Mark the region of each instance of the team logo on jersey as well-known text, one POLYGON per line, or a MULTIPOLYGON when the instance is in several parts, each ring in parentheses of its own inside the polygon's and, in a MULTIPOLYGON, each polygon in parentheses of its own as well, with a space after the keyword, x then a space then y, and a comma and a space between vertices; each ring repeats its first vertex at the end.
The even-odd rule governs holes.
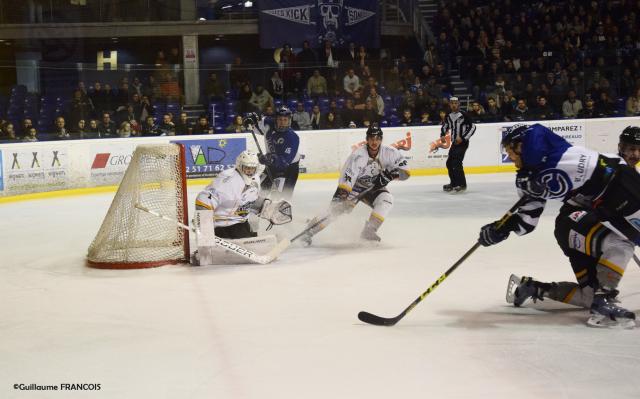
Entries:
POLYGON ((585 240, 586 242, 585 236, 582 235, 573 230, 571 230, 569 234, 569 247, 584 253, 585 251, 585 240))
POLYGON ((537 179, 546 186, 548 192, 544 197, 547 199, 561 198, 565 196, 571 191, 573 186, 568 175, 565 171, 558 169, 549 169, 540 173, 537 179))
POLYGON ((572 213, 569 216, 570 219, 577 223, 580 220, 588 213, 585 211, 577 211, 572 213))

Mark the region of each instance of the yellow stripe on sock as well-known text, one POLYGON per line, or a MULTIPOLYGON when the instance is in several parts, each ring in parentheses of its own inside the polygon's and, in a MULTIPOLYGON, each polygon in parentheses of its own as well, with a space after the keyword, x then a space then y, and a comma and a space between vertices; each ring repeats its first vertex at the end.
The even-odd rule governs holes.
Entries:
POLYGON ((576 273, 575 274, 576 278, 580 279, 582 277, 586 275, 588 271, 587 269, 584 269, 576 273))
POLYGON ((597 262, 601 265, 606 267, 622 276, 623 275, 625 270, 622 268, 603 258, 602 258, 597 262))
POLYGON ((372 212, 371 215, 371 217, 378 219, 380 222, 384 222, 384 217, 374 212, 372 212))
POLYGON ((602 226, 599 222, 591 229, 587 235, 585 243, 585 248, 587 256, 591 256, 591 241, 593 234, 602 226))
POLYGON ((577 286, 571 290, 563 300, 562 302, 567 303, 569 303, 574 295, 578 288, 577 286))

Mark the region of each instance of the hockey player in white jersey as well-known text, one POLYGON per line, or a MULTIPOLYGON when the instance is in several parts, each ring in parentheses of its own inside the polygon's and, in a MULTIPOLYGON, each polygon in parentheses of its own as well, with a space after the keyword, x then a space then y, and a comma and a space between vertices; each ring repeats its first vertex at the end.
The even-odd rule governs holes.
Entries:
POLYGON ((283 224, 291 221, 291 211, 290 204, 286 201, 273 202, 269 199, 260 196, 260 182, 259 177, 264 166, 259 163, 257 154, 249 151, 244 151, 237 157, 235 168, 226 170, 220 173, 212 183, 199 193, 196 199, 196 213, 201 224, 212 220, 215 235, 221 238, 236 239, 257 236, 257 233, 252 231, 248 221, 249 213, 253 212, 275 224, 283 224))
POLYGON ((270 221, 270 226, 288 223, 292 220, 290 204, 286 201, 275 202, 260 195, 260 182, 259 177, 263 166, 259 163, 257 154, 244 150, 237 158, 235 168, 226 170, 219 174, 214 181, 198 194, 195 202, 196 208, 193 221, 196 233, 197 251, 193 254, 191 264, 196 265, 208 265, 252 262, 253 258, 248 254, 266 253, 276 249, 276 237, 272 235, 257 237, 257 233, 252 231, 248 220, 250 212, 270 221), (230 239, 223 243, 219 239, 230 239))
POLYGON ((307 228, 312 227, 303 239, 307 245, 311 244, 311 237, 323 229, 331 220, 340 215, 351 211, 359 200, 371 207, 372 211, 361 233, 361 239, 369 241, 381 241, 377 232, 393 205, 393 195, 387 190, 386 185, 393 180, 405 180, 409 178, 409 173, 407 161, 397 149, 389 146, 382 145, 383 131, 373 123, 366 132, 366 145, 358 148, 348 157, 343 167, 336 191, 332 199, 328 214, 311 220, 307 228))

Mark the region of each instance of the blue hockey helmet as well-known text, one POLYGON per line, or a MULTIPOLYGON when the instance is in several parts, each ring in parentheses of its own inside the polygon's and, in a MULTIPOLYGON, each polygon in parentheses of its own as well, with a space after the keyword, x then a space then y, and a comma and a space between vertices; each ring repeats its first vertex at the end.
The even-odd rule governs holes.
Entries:
POLYGON ((291 125, 291 121, 292 113, 289 108, 285 106, 280 106, 276 111, 275 115, 276 119, 276 124, 275 122, 277 132, 283 132, 289 129, 291 125))
POLYGON ((515 124, 507 129, 502 139, 501 143, 502 147, 507 147, 519 143, 523 141, 526 135, 530 125, 524 124, 515 124))

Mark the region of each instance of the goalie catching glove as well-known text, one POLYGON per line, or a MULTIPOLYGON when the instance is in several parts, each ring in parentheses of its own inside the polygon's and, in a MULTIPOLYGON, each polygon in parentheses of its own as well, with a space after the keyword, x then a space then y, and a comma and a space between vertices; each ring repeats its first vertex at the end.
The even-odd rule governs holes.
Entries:
POLYGON ((280 225, 292 222, 292 217, 291 204, 284 200, 273 202, 270 198, 265 198, 262 208, 260 212, 259 217, 269 221, 270 223, 266 230, 270 229, 275 225, 280 225))

